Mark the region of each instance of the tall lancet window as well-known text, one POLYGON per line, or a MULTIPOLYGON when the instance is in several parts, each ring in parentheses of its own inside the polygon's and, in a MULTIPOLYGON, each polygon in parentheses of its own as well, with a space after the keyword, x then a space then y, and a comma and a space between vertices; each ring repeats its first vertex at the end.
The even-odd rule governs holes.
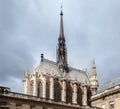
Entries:
POLYGON ((77 85, 77 103, 78 105, 82 105, 82 93, 83 95, 80 85, 77 85))
POLYGON ((38 97, 42 97, 42 83, 41 80, 38 84, 38 94, 37 92, 38 97))
POLYGON ((72 94, 73 90, 69 81, 67 81, 66 84, 66 103, 71 103, 72 105, 72 94))
POLYGON ((50 79, 47 75, 46 80, 46 99, 49 99, 50 97, 50 93, 49 95, 50 91, 50 79))
POLYGON ((54 100, 58 102, 61 101, 61 86, 57 77, 54 81, 54 100))
POLYGON ((88 98, 87 102, 88 100, 88 105, 90 105, 91 104, 89 100, 91 97, 92 96, 91 89, 89 86, 87 89, 87 100, 88 98))

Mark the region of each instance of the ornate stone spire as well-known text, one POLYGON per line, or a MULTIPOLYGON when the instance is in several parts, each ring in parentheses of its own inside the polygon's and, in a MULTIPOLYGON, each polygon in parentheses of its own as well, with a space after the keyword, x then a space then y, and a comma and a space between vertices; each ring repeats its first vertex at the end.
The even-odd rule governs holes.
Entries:
POLYGON ((63 13, 61 8, 60 19, 60 31, 58 41, 57 54, 57 62, 58 66, 62 71, 67 73, 68 72, 67 59, 67 51, 65 41, 64 33, 63 20, 63 13))
POLYGON ((92 95, 95 95, 97 92, 98 86, 99 88, 99 83, 97 77, 96 67, 95 60, 93 60, 92 71, 92 73, 90 79, 91 87, 92 95))
POLYGON ((95 59, 93 60, 92 71, 92 75, 96 75, 96 68, 95 59))

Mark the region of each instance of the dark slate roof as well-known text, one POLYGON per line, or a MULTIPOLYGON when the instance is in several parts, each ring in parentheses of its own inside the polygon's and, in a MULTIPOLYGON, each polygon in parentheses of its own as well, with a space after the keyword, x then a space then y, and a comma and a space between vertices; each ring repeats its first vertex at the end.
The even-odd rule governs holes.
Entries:
POLYGON ((120 77, 117 78, 112 80, 105 83, 98 88, 98 93, 100 93, 104 91, 112 88, 119 85, 120 87, 120 77))
MULTIPOLYGON (((53 74, 56 75, 61 75, 61 72, 63 74, 59 69, 56 62, 46 59, 43 59, 43 60, 38 66, 36 69, 36 73, 37 72, 52 73, 50 72, 53 71, 53 74)), ((69 72, 68 73, 71 80, 75 80, 81 83, 88 83, 89 85, 89 79, 87 73, 85 71, 81 70, 68 66, 69 70, 69 72)))

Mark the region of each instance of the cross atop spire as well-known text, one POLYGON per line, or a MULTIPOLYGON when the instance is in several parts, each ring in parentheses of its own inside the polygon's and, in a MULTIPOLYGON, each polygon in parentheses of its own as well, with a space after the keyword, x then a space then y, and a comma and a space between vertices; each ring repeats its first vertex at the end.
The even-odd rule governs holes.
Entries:
MULTIPOLYGON (((61 8, 60 17, 60 31, 58 41, 57 54, 57 59, 58 67, 64 72, 68 72, 67 61, 67 51, 65 41, 64 33, 63 20, 63 13, 61 8)), ((62 9, 62 4, 61 7, 62 9)))

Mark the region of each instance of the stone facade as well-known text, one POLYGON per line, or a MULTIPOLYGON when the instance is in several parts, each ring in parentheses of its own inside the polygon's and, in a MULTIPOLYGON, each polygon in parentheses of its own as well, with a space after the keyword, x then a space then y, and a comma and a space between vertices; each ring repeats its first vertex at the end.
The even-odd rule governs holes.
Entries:
MULTIPOLYGON (((117 85, 115 81, 114 81, 112 82, 111 83, 112 83, 111 87, 105 89, 105 87, 103 91, 102 89, 102 92, 100 92, 97 94, 91 97, 91 104, 92 106, 101 108, 106 109, 120 109, 120 80, 117 85)), ((110 83, 109 81, 106 85, 110 86, 110 83)), ((102 85, 105 86, 105 85, 106 84, 102 85)))
POLYGON ((44 98, 50 100, 48 99, 53 100, 57 102, 64 102, 70 104, 77 104, 82 106, 83 105, 88 105, 90 97, 89 93, 87 92, 90 92, 90 86, 84 83, 79 83, 78 81, 74 81, 66 78, 60 78, 51 76, 53 75, 47 74, 37 74, 37 72, 35 76, 34 73, 31 77, 31 79, 27 73, 26 72, 24 83, 24 94, 27 94, 35 96, 44 98), (88 96, 89 94, 89 97, 86 96, 88 96))
POLYGON ((7 92, 9 93, 3 92, 5 93, 0 93, 1 94, 0 97, 0 109, 2 108, 3 109, 90 109, 90 107, 85 105, 86 106, 75 105, 77 104, 72 104, 68 103, 68 104, 64 102, 59 101, 55 101, 51 99, 50 101, 50 99, 46 99, 35 96, 23 94, 12 92, 7 92))

